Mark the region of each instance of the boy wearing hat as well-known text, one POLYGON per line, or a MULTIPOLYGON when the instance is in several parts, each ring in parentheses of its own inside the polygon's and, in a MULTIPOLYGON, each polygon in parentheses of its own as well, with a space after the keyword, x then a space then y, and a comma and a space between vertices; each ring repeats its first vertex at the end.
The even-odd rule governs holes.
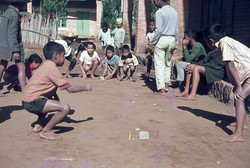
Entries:
POLYGON ((116 54, 119 55, 119 48, 121 48, 124 42, 125 38, 125 31, 123 27, 123 23, 122 18, 117 18, 116 22, 116 26, 117 26, 111 33, 111 34, 114 38, 114 43, 116 50, 116 54))
POLYGON ((71 77, 70 73, 74 68, 76 64, 78 61, 77 56, 80 45, 78 43, 75 39, 78 38, 78 35, 76 35, 72 32, 65 32, 67 33, 60 34, 61 39, 57 40, 54 41, 62 45, 64 45, 63 46, 65 50, 65 57, 70 63, 68 67, 68 69, 65 75, 66 78, 72 78, 72 75, 71 77))

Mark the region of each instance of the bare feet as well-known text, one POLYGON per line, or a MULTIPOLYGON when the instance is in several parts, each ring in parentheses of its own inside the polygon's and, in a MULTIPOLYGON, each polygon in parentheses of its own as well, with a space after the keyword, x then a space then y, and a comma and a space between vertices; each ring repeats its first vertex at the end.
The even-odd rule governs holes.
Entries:
POLYGON ((129 79, 134 82, 136 82, 137 78, 133 77, 130 77, 129 79))
POLYGON ((187 97, 188 96, 188 92, 183 92, 180 94, 175 96, 178 97, 187 97))
POLYGON ((1 93, 0 92, 0 97, 7 97, 9 95, 1 93))
POLYGON ((235 142, 244 142, 244 137, 242 135, 236 134, 235 133, 231 135, 225 138, 223 138, 219 139, 224 142, 232 143, 235 142))
POLYGON ((92 79, 95 79, 95 76, 94 75, 90 75, 91 80, 92 79))
POLYGON ((162 95, 163 96, 167 94, 165 90, 166 89, 161 89, 155 92, 152 92, 157 95, 162 95))
POLYGON ((120 82, 121 81, 123 80, 123 76, 117 76, 117 78, 120 82))
POLYGON ((18 92, 13 89, 15 88, 11 88, 9 91, 9 93, 10 93, 14 94, 18 92))
POLYGON ((48 140, 58 140, 62 139, 62 136, 58 135, 51 131, 41 131, 40 133, 40 137, 48 140))
MULTIPOLYGON (((229 126, 236 127, 236 122, 232 122, 234 123, 229 124, 229 126)), ((247 130, 248 126, 246 124, 245 126, 244 124, 243 129, 247 130)))
POLYGON ((101 80, 105 80, 106 79, 102 76, 97 79, 101 80))
POLYGON ((196 101, 198 99, 196 97, 188 95, 189 96, 185 96, 179 97, 179 99, 184 100, 192 101, 196 101))
POLYGON ((42 131, 43 127, 41 125, 37 124, 35 124, 33 130, 33 132, 37 133, 41 131, 42 131))
POLYGON ((82 77, 83 80, 87 79, 87 77, 88 76, 84 75, 82 77))

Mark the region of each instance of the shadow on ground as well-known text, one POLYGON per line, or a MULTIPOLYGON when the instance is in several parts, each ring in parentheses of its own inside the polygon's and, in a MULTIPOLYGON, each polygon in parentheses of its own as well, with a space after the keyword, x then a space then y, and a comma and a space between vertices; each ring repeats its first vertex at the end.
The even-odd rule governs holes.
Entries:
POLYGON ((235 122, 235 117, 230 116, 222 114, 215 113, 213 112, 207 111, 200 109, 193 109, 189 107, 183 106, 177 106, 177 108, 182 110, 187 111, 194 114, 195 116, 199 117, 203 117, 203 118, 214 122, 216 126, 220 127, 220 128, 228 134, 230 134, 229 135, 233 133, 230 129, 227 128, 227 126, 234 122, 235 122))
POLYGON ((24 109, 22 108, 24 107, 17 105, 8 105, 10 106, 6 106, 0 107, 0 123, 4 122, 9 119, 12 117, 10 116, 12 112, 20 110, 24 109))
POLYGON ((145 75, 147 74, 141 74, 141 80, 145 81, 143 82, 145 83, 141 86, 146 87, 148 87, 151 91, 155 92, 153 91, 157 91, 156 86, 155 78, 150 77, 148 80, 148 77, 145 75))
MULTIPOLYGON (((76 120, 72 119, 68 116, 66 116, 60 123, 64 122, 69 123, 80 123, 90 121, 95 119, 93 117, 89 117, 85 119, 81 120, 76 120)), ((58 130, 56 131, 54 132, 56 133, 62 133, 71 131, 75 128, 73 127, 60 126, 56 126, 52 129, 54 130, 58 130)), ((43 126, 45 126, 50 120, 53 116, 55 114, 48 114, 43 123, 43 126)), ((68 115, 70 115, 74 114, 75 110, 71 109, 68 115)), ((34 125, 38 122, 36 121, 32 123, 31 126, 34 127, 34 125)))

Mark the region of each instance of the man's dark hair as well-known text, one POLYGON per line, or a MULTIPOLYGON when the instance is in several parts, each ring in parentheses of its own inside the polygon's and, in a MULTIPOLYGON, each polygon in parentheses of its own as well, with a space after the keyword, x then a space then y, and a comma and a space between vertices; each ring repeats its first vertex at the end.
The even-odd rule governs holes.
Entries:
POLYGON ((207 33, 207 37, 212 39, 216 41, 218 41, 222 38, 226 36, 226 34, 222 25, 218 24, 216 24, 212 25, 208 30, 207 33))
POLYGON ((34 63, 41 64, 42 62, 42 61, 41 57, 37 54, 34 54, 30 55, 30 56, 28 60, 29 63, 36 62, 34 63))
POLYGON ((168 4, 169 6, 170 4, 170 0, 161 0, 164 2, 168 4))
POLYGON ((155 19, 153 18, 149 20, 148 25, 152 22, 155 23, 155 19))
POLYGON ((186 30, 185 33, 186 35, 192 37, 194 39, 196 39, 196 31, 193 29, 190 28, 186 30))
POLYGON ((60 53, 64 52, 65 54, 65 50, 64 48, 61 44, 54 42, 49 42, 44 46, 43 51, 44 55, 46 60, 51 60, 53 54, 56 53, 60 53))
POLYGON ((123 52, 123 50, 127 50, 130 51, 130 47, 129 46, 125 44, 126 45, 123 45, 121 49, 123 52))
POLYGON ((112 45, 108 45, 106 48, 106 50, 108 50, 114 52, 114 47, 112 45))

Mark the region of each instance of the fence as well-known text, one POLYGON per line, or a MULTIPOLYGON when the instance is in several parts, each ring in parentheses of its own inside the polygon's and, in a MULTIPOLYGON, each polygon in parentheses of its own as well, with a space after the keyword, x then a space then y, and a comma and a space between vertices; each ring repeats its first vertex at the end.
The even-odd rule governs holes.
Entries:
POLYGON ((57 35, 57 27, 58 19, 55 15, 51 15, 43 16, 40 14, 34 13, 29 16, 24 16, 21 21, 22 35, 22 40, 24 44, 28 44, 45 45, 48 41, 50 39, 56 39, 57 35))

